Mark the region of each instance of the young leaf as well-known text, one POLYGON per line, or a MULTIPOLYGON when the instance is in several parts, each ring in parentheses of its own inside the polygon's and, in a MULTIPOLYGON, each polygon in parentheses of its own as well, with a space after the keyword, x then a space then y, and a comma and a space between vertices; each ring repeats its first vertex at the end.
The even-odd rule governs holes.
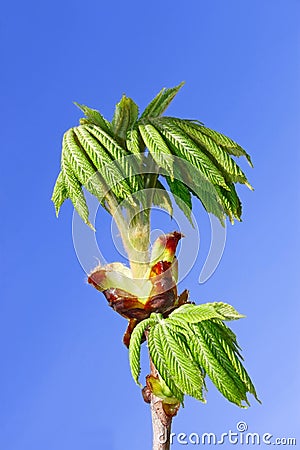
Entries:
POLYGON ((224 210, 221 203, 216 186, 212 184, 201 174, 199 170, 187 161, 177 157, 174 167, 174 177, 175 183, 173 186, 169 182, 167 177, 166 177, 170 187, 174 187, 174 196, 178 191, 178 195, 186 205, 181 206, 181 201, 177 202, 188 218, 189 216, 189 210, 192 206, 190 193, 200 200, 206 211, 214 214, 220 221, 223 226, 224 222, 224 210))
POLYGON ((63 140, 62 157, 62 162, 67 161, 72 169, 75 176, 80 182, 83 185, 95 174, 96 170, 95 166, 91 162, 86 156, 82 148, 77 139, 73 127, 64 134, 63 140))
POLYGON ((172 181, 169 176, 165 176, 167 182, 174 199, 176 203, 183 212, 193 227, 193 223, 191 215, 192 207, 191 195, 188 188, 179 180, 175 178, 172 181))
POLYGON ((127 131, 132 128, 133 125, 137 119, 138 115, 138 107, 132 99, 127 97, 123 95, 120 101, 116 106, 114 116, 112 122, 112 128, 114 135, 119 137, 121 140, 125 141, 126 139, 127 131))
MULTIPOLYGON (((202 334, 205 334, 207 345, 208 343, 209 347, 215 358, 221 365, 228 374, 234 381, 239 391, 243 393, 245 397, 248 390, 243 380, 239 375, 238 370, 236 370, 238 366, 238 359, 235 354, 231 354, 232 360, 228 357, 223 344, 227 345, 225 342, 219 339, 218 329, 215 327, 213 322, 209 320, 201 322, 198 327, 202 330, 202 334)), ((245 374, 247 372, 244 370, 245 374)))
POLYGON ((204 331, 200 326, 200 324, 191 324, 190 326, 194 332, 195 338, 198 342, 199 347, 201 351, 198 356, 200 365, 202 366, 209 377, 221 393, 230 401, 241 407, 243 407, 242 401, 248 402, 246 393, 240 391, 238 386, 235 382, 216 358, 213 353, 204 331))
POLYGON ((226 181, 220 171, 205 153, 201 152, 197 146, 181 129, 174 125, 166 124, 162 119, 148 119, 156 127, 157 127, 166 140, 166 141, 171 143, 176 152, 176 156, 183 158, 189 162, 198 169, 204 178, 214 184, 222 186, 227 189, 226 181))
POLYGON ((138 179, 134 174, 139 173, 138 168, 138 159, 131 157, 129 161, 127 157, 128 155, 126 149, 119 145, 118 142, 98 127, 92 125, 87 127, 90 134, 95 137, 110 155, 121 172, 123 180, 127 179, 130 184, 131 189, 131 193, 137 191, 139 187, 138 179))
POLYGON ((234 332, 223 322, 217 319, 215 321, 213 318, 212 323, 214 324, 214 328, 218 330, 219 338, 226 342, 234 352, 238 355, 241 360, 243 360, 243 359, 242 355, 238 352, 241 350, 237 342, 237 338, 234 332))
POLYGON ((138 131, 137 128, 132 127, 132 128, 127 131, 126 140, 126 145, 129 152, 133 154, 140 160, 142 155, 141 152, 142 152, 141 143, 142 143, 144 148, 144 144, 142 141, 138 131))
POLYGON ((155 320, 151 317, 140 322, 134 329, 131 335, 129 349, 129 360, 132 376, 136 383, 140 386, 142 385, 139 383, 140 367, 140 355, 141 341, 145 331, 149 326, 155 323, 155 320))
POLYGON ((235 217, 239 221, 241 221, 242 208, 240 200, 237 194, 233 183, 228 183, 227 185, 228 189, 226 190, 220 186, 215 186, 215 189, 218 195, 218 197, 223 207, 226 214, 229 218, 233 225, 235 217))
POLYGON ((79 142, 96 168, 104 179, 109 189, 112 189, 116 196, 122 198, 126 198, 131 195, 131 191, 117 165, 112 158, 108 155, 103 147, 99 142, 89 131, 89 129, 84 126, 77 126, 74 130, 79 142))
POLYGON ((186 347, 184 340, 180 338, 180 334, 177 333, 172 329, 171 322, 157 324, 156 328, 162 342, 164 342, 164 347, 165 363, 177 386, 181 391, 199 400, 203 401, 203 378, 201 373, 194 361, 188 347, 186 347))
POLYGON ((237 312, 234 307, 226 303, 222 302, 214 302, 212 303, 207 303, 207 305, 211 305, 215 310, 216 312, 222 316, 223 316, 223 320, 229 321, 233 320, 237 320, 241 318, 244 318, 245 316, 237 312))
POLYGON ((68 191, 63 178, 63 174, 64 173, 60 172, 57 178, 53 191, 51 199, 54 204, 56 213, 57 217, 61 206, 63 203, 68 197, 68 191))
POLYGON ((162 340, 160 334, 159 329, 156 325, 151 327, 148 336, 148 345, 149 351, 152 361, 160 376, 164 381, 172 393, 174 397, 178 399, 180 403, 183 403, 183 398, 184 396, 182 390, 178 388, 170 371, 166 364, 165 357, 164 340, 162 340))
POLYGON ((235 344, 236 340, 234 334, 234 342, 224 338, 220 333, 218 328, 214 322, 210 321, 207 321, 200 324, 205 330, 210 337, 213 344, 216 349, 217 357, 223 354, 223 361, 226 361, 226 364, 228 372, 234 372, 240 379, 244 386, 245 391, 250 393, 254 395, 255 399, 260 402, 257 395, 255 388, 247 372, 243 366, 239 358, 242 359, 237 350, 235 344), (224 354, 225 354, 228 359, 224 358, 224 354))
POLYGON ((69 164, 67 160, 62 160, 62 170, 63 176, 65 183, 66 188, 68 192, 68 196, 71 200, 73 204, 75 209, 78 213, 82 219, 88 226, 94 230, 93 225, 88 221, 89 212, 84 195, 81 188, 81 185, 77 179, 74 175, 73 171, 69 164))
POLYGON ((158 131, 150 124, 139 124, 139 130, 144 141, 152 157, 158 166, 166 171, 169 175, 172 180, 173 178, 173 159, 172 154, 170 150, 163 139, 158 131))
POLYGON ((253 166, 250 155, 238 144, 234 141, 228 137, 214 130, 205 127, 200 125, 197 126, 201 127, 201 132, 212 138, 215 142, 223 147, 227 153, 237 157, 244 156, 245 156, 250 166, 253 167, 253 166))
POLYGON ((186 304, 176 309, 172 312, 167 320, 171 320, 174 318, 179 318, 187 323, 197 323, 209 319, 232 320, 238 319, 244 317, 237 312, 232 306, 225 303, 219 302, 215 302, 213 303, 209 303, 197 305, 191 304, 186 304))
POLYGON ((94 136, 106 150, 111 156, 114 160, 121 160, 123 157, 128 155, 126 151, 123 147, 118 144, 118 142, 102 129, 100 127, 93 125, 87 125, 86 127, 90 134, 94 136))
POLYGON ((86 123, 88 123, 96 125, 103 129, 103 130, 109 134, 111 133, 111 126, 109 122, 102 116, 100 112, 94 109, 92 109, 84 105, 74 102, 74 103, 77 107, 83 111, 87 119, 86 123))
POLYGON ((199 126, 198 127, 185 120, 165 117, 161 119, 167 122, 165 123, 175 124, 187 134, 207 155, 211 157, 214 161, 221 169, 229 180, 233 182, 239 182, 250 186, 244 173, 236 163, 229 155, 228 152, 219 145, 211 138, 201 131, 203 127, 199 126))
POLYGON ((162 184, 158 179, 156 182, 156 186, 154 192, 152 201, 153 205, 161 207, 161 208, 166 210, 171 217, 172 217, 173 211, 172 203, 168 193, 162 184))
POLYGON ((163 88, 145 109, 140 118, 142 119, 146 117, 157 117, 161 115, 169 105, 180 89, 184 85, 184 81, 177 86, 173 88, 168 88, 170 89, 163 88))
MULTIPOLYGON (((196 121, 160 116, 184 83, 173 88, 162 90, 147 107, 139 119, 137 105, 130 99, 123 96, 116 109, 112 125, 99 112, 84 105, 76 104, 87 116, 80 121, 98 143, 116 164, 128 186, 130 198, 132 194, 148 187, 155 187, 157 175, 166 176, 172 192, 183 200, 179 205, 190 221, 191 213, 191 193, 200 200, 207 212, 215 214, 223 225, 226 214, 232 222, 236 218, 240 221, 241 211, 241 203, 235 190, 234 183, 238 181, 247 184, 246 177, 239 167, 229 155, 245 156, 251 165, 251 158, 236 142, 224 135, 208 128, 196 121), (155 174, 150 170, 148 175, 140 175, 141 168, 145 169, 142 158, 145 148, 141 133, 142 132, 149 148, 148 157, 152 156, 157 169, 155 174), (178 169, 176 164, 168 160, 171 155, 179 157, 189 165, 189 169, 178 169), (137 160, 132 160, 125 156, 135 156, 137 160)), ((96 181, 97 189, 92 182, 88 187, 88 180, 92 170, 96 169, 90 158, 82 155, 83 148, 74 137, 72 129, 66 133, 68 140, 67 150, 63 149, 64 157, 68 162, 75 178, 92 193, 101 190, 106 182, 99 177, 96 181), (87 171, 88 177, 83 173, 87 171)), ((53 193, 57 213, 66 194, 58 185, 53 193)), ((137 207, 136 203, 131 199, 126 208, 137 207)), ((116 202, 120 203, 126 199, 122 196, 116 196, 116 202)), ((106 208, 107 202, 100 202, 106 208)), ((141 195, 140 207, 144 200, 141 195)))

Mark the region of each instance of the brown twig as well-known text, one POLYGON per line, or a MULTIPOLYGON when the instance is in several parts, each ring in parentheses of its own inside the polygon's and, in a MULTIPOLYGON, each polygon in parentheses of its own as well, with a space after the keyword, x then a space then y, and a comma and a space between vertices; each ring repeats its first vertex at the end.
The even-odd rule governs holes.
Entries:
MULTIPOLYGON (((150 404, 152 420, 153 436, 153 445, 152 450, 170 450, 170 435, 171 431, 172 417, 168 416, 163 409, 162 400, 151 393, 150 398, 150 404)), ((157 372, 151 359, 150 360, 150 370, 152 376, 157 377, 157 372)))

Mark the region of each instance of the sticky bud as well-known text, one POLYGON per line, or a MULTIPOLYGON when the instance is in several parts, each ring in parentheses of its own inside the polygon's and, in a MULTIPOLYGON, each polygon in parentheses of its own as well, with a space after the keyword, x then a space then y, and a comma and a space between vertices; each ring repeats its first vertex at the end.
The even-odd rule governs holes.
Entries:
POLYGON ((177 246, 179 241, 183 236, 181 232, 174 231, 174 232, 164 235, 159 236, 154 243, 152 248, 151 257, 151 262, 154 266, 158 261, 166 261, 172 263, 174 259, 177 246))

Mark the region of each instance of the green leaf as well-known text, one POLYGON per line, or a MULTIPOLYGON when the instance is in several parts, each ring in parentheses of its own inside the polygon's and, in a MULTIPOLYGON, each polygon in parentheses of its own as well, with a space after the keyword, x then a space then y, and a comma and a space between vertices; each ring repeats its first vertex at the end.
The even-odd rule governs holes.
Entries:
POLYGON ((141 144, 142 144, 144 148, 144 144, 142 141, 138 131, 136 128, 132 128, 127 131, 126 142, 126 144, 128 151, 136 156, 140 160, 142 155, 142 151, 141 144))
POLYGON ((241 222, 242 207, 241 202, 236 192, 235 187, 233 183, 227 183, 228 189, 226 190, 220 186, 214 186, 218 194, 220 202, 221 202, 225 212, 228 216, 232 224, 234 223, 234 218, 241 222))
POLYGON ((124 180, 127 179, 130 184, 131 193, 137 191, 139 187, 138 179, 134 174, 139 173, 138 166, 138 159, 130 158, 129 161, 127 157, 128 155, 126 149, 119 145, 118 142, 98 127, 92 125, 87 127, 88 131, 95 137, 110 155, 113 160, 115 161, 121 173, 124 180))
POLYGON ((185 340, 181 338, 179 333, 174 332, 170 322, 165 322, 157 325, 156 329, 159 334, 161 341, 164 342, 164 347, 165 363, 177 386, 181 391, 203 402, 203 379, 202 374, 196 364, 188 348, 185 344, 185 340))
POLYGON ((171 218, 173 214, 173 210, 172 203, 167 191, 159 180, 156 181, 156 186, 154 192, 152 201, 153 205, 158 206, 163 209, 167 211, 171 218))
POLYGON ((213 158, 215 164, 219 166, 229 180, 233 182, 239 182, 245 184, 251 188, 244 173, 232 158, 231 158, 226 150, 219 145, 210 137, 206 134, 201 132, 203 127, 194 124, 186 120, 165 117, 161 119, 167 122, 165 123, 175 124, 185 132, 196 144, 200 146, 200 151, 205 151, 208 156, 213 158))
POLYGON ((183 335, 192 355, 192 359, 205 371, 219 390, 226 398, 242 407, 244 400, 248 405, 247 392, 252 393, 259 402, 253 383, 249 376, 241 363, 235 334, 220 321, 223 320, 236 320, 244 316, 238 313, 232 306, 222 302, 216 302, 200 305, 186 304, 175 310, 165 321, 168 327, 172 327, 179 335, 183 335))
POLYGON ((211 191, 207 191, 206 189, 202 189, 202 186, 197 185, 191 192, 200 200, 204 208, 207 212, 215 215, 219 220, 222 226, 224 226, 225 212, 227 211, 223 207, 220 200, 219 196, 217 194, 217 190, 215 185, 211 191))
POLYGON ((54 204, 56 213, 57 217, 61 206, 65 200, 69 197, 67 187, 66 187, 62 172, 60 172, 57 178, 53 191, 51 199, 54 204))
POLYGON ((247 393, 252 393, 259 402, 253 383, 241 362, 235 335, 227 326, 223 324, 222 320, 235 320, 242 317, 232 306, 222 302, 216 302, 197 306, 189 304, 183 305, 172 313, 165 320, 161 314, 152 313, 150 317, 138 324, 132 334, 129 352, 130 365, 133 377, 137 383, 140 372, 140 345, 145 329, 150 328, 147 339, 150 356, 154 365, 158 372, 161 379, 170 391, 169 395, 176 398, 182 403, 184 393, 205 402, 203 394, 205 386, 204 378, 207 374, 219 391, 230 401, 244 408, 244 402, 249 405, 247 393))
POLYGON ((77 140, 73 127, 64 134, 63 140, 62 157, 62 163, 65 159, 69 163, 76 177, 80 182, 83 185, 92 177, 96 171, 96 169, 91 162, 86 156, 82 148, 77 140))
POLYGON ((140 386, 139 380, 140 370, 140 357, 141 341, 145 331, 149 326, 155 323, 155 320, 151 317, 140 322, 134 329, 131 335, 129 349, 129 360, 132 376, 135 382, 140 386))
POLYGON ((215 310, 218 314, 219 314, 224 318, 221 320, 229 321, 233 320, 237 320, 241 318, 245 318, 245 316, 237 312, 235 308, 232 306, 226 303, 222 302, 215 302, 211 303, 207 303, 207 305, 211 305, 215 310))
POLYGON ((236 348, 236 340, 234 334, 234 343, 229 339, 224 339, 223 335, 219 331, 219 329, 213 321, 207 321, 200 324, 204 327, 207 333, 210 337, 216 350, 217 357, 223 356, 224 364, 226 363, 227 370, 229 373, 233 371, 243 384, 245 391, 250 393, 254 395, 255 399, 260 402, 257 395, 255 388, 247 372, 243 366, 239 358, 240 357, 239 353, 236 348), (228 359, 224 358, 224 354, 225 354, 228 359))
POLYGON ((88 219, 89 215, 89 212, 84 195, 82 191, 80 183, 74 175, 74 173, 70 165, 67 160, 63 159, 62 164, 62 170, 63 176, 68 193, 68 195, 72 202, 76 211, 77 211, 79 215, 82 219, 88 226, 94 230, 94 228, 88 219))
POLYGON ((178 388, 170 371, 168 366, 166 364, 165 355, 164 342, 161 338, 159 327, 156 325, 151 327, 148 336, 148 345, 149 351, 152 361, 160 376, 164 381, 170 390, 174 397, 178 399, 180 403, 183 403, 183 394, 182 389, 178 388))
POLYGON ((192 207, 191 195, 188 188, 179 180, 175 178, 172 181, 169 176, 165 176, 168 185, 173 196, 175 202, 178 206, 183 212, 193 227, 193 223, 191 215, 192 207))
POLYGON ((145 109, 141 116, 141 119, 148 117, 157 117, 161 115, 166 109, 169 105, 178 92, 184 84, 182 81, 179 85, 169 89, 163 88, 145 109))
POLYGON ((205 179, 214 184, 222 186, 227 189, 226 181, 220 171, 205 153, 201 152, 197 146, 181 129, 174 125, 166 124, 162 119, 149 119, 154 126, 158 128, 160 132, 165 138, 169 142, 174 145, 172 148, 176 149, 176 156, 183 158, 189 162, 198 169, 205 179))
MULTIPOLYGON (((214 185, 203 176, 198 169, 189 162, 182 158, 178 157, 175 157, 173 166, 174 174, 174 182, 173 184, 168 176, 161 174, 165 177, 174 196, 175 201, 189 220, 192 226, 194 226, 191 217, 191 208, 192 206, 190 193, 200 200, 206 211, 214 214, 220 221, 223 226, 225 217, 224 210, 215 185, 214 185), (177 202, 175 196, 177 192, 177 202)), ((169 141, 168 146, 175 156, 177 151, 173 144, 169 141)))
POLYGON ((73 176, 78 180, 80 184, 86 187, 86 189, 98 198, 102 203, 105 191, 100 179, 96 174, 96 168, 86 154, 79 142, 75 133, 74 128, 72 128, 65 133, 63 138, 62 159, 61 163, 62 169, 65 162, 69 165, 69 171, 73 171, 73 176))
POLYGON ((129 186, 123 178, 123 174, 121 173, 117 164, 107 153, 103 147, 99 142, 89 131, 89 129, 84 126, 78 126, 74 131, 82 147, 85 151, 99 173, 100 175, 105 181, 108 190, 112 190, 118 198, 126 198, 130 196, 131 192, 129 186))
MULTIPOLYGON (((233 140, 226 136, 208 128, 198 121, 161 116, 184 83, 170 89, 162 89, 146 108, 139 119, 137 105, 124 95, 116 107, 112 124, 103 117, 100 112, 81 104, 75 103, 84 113, 86 117, 80 120, 83 128, 87 130, 95 141, 115 163, 123 177, 122 186, 116 186, 116 190, 125 190, 121 195, 115 191, 115 199, 117 204, 123 203, 127 195, 130 199, 126 209, 144 207, 145 197, 141 195, 134 202, 131 196, 148 187, 155 187, 158 174, 166 177, 172 193, 182 199, 177 204, 191 221, 191 194, 199 199, 207 212, 215 214, 223 225, 226 214, 233 223, 234 219, 241 219, 241 204, 234 185, 236 181, 250 186, 242 170, 230 156, 245 156, 251 166, 251 159, 247 152, 233 140), (153 160, 155 173, 147 172, 147 164, 153 160), (149 148, 146 159, 144 157, 145 145, 140 130, 144 133, 144 137, 149 148), (187 168, 177 167, 179 158, 191 167, 187 168), (170 156, 179 157, 174 165, 170 156), (139 173, 143 170, 144 175, 139 173)), ((96 167, 103 167, 95 158, 96 153, 89 144, 86 148, 81 135, 81 144, 72 128, 65 133, 62 159, 67 161, 69 168, 79 183, 99 198, 108 183, 105 179, 106 168, 90 182, 90 178, 96 171, 96 167)), ((59 179, 53 193, 53 198, 57 214, 62 203, 68 196, 59 179)), ((169 208, 168 197, 164 194, 164 205, 169 208)), ((107 209, 107 198, 100 203, 107 209)))
POLYGON ((211 380, 222 394, 230 401, 241 407, 243 407, 242 401, 248 402, 245 392, 241 392, 235 382, 216 358, 211 348, 211 344, 208 338, 200 324, 191 324, 190 326, 194 333, 195 339, 198 343, 199 348, 201 351, 198 356, 200 365, 202 366, 211 380))
MULTIPOLYGON (((187 209, 184 204, 182 208, 188 218, 190 214, 189 209, 191 209, 192 204, 189 192, 190 193, 200 200, 203 206, 207 212, 212 213, 219 219, 222 225, 224 224, 224 209, 218 196, 216 187, 204 178, 196 167, 182 159, 178 158, 174 167, 174 175, 175 179, 174 192, 175 196, 177 191, 179 195, 186 205, 187 209), (185 195, 187 191, 189 195, 185 195)), ((178 202, 178 206, 181 207, 181 202, 178 202)), ((170 188, 172 187, 167 178, 170 188)), ((191 223, 193 225, 192 220, 191 223)))
POLYGON ((219 338, 225 341, 236 354, 243 360, 243 358, 239 352, 240 348, 237 342, 237 338, 235 334, 226 324, 221 321, 217 319, 212 321, 214 324, 214 328, 218 329, 219 338))
POLYGON ((212 319, 231 320, 236 320, 245 316, 239 314, 231 305, 221 302, 212 302, 214 303, 199 304, 201 305, 187 304, 183 305, 176 309, 172 312, 167 320, 171 320, 174 318, 179 318, 183 320, 187 323, 194 324, 200 322, 204 320, 212 319))
POLYGON ((91 134, 95 137, 112 157, 115 160, 121 160, 123 157, 128 155, 127 151, 121 146, 118 143, 118 142, 102 129, 100 127, 93 125, 87 125, 86 127, 90 133, 91 134))
MULTIPOLYGON (((203 335, 205 334, 206 341, 209 345, 210 348, 215 358, 220 364, 232 379, 236 385, 238 390, 242 395, 242 399, 245 399, 248 389, 243 380, 239 375, 237 368, 241 368, 238 364, 238 360, 237 356, 232 353, 231 356, 231 360, 228 356, 228 353, 224 349, 224 345, 226 348, 226 342, 219 339, 218 330, 211 321, 207 320, 202 322, 199 325, 203 335)), ((243 373, 246 373, 245 368, 243 373)))
POLYGON ((170 176, 171 179, 173 179, 173 157, 171 152, 163 139, 158 131, 150 124, 139 124, 139 130, 144 141, 152 157, 158 166, 159 167, 166 170, 166 171, 170 176))
POLYGON ((130 128, 131 129, 138 117, 138 107, 132 99, 127 97, 123 95, 120 101, 116 106, 114 116, 112 122, 112 128, 114 135, 119 137, 124 141, 126 140, 127 132, 130 128))
POLYGON ((228 154, 239 157, 241 156, 245 156, 250 166, 253 167, 253 166, 250 155, 238 144, 234 141, 228 137, 214 130, 201 126, 201 132, 212 138, 216 143, 220 145, 226 150, 228 154))
POLYGON ((109 122, 102 116, 100 112, 94 109, 92 109, 84 105, 74 102, 74 103, 77 107, 83 111, 87 119, 88 120, 84 123, 88 123, 96 125, 103 129, 103 130, 109 134, 111 133, 111 126, 109 122))

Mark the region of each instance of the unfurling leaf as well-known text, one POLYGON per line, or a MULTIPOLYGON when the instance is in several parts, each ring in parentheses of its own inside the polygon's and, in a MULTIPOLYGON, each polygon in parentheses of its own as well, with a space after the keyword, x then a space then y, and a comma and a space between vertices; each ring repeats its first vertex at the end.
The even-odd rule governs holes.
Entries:
POLYGON ((159 314, 152 314, 148 322, 142 321, 133 332, 133 339, 130 345, 130 358, 133 377, 136 381, 140 370, 139 360, 140 354, 138 349, 144 330, 148 328, 148 345, 151 359, 158 372, 160 378, 152 387, 152 393, 156 389, 162 399, 160 380, 166 384, 170 396, 182 403, 184 394, 192 396, 204 402, 205 374, 209 377, 221 393, 230 401, 241 407, 248 405, 247 393, 253 394, 255 398, 259 401, 253 384, 241 361, 239 350, 234 333, 222 322, 226 320, 235 320, 245 316, 240 315, 231 305, 219 302, 200 305, 186 304, 176 309, 166 318, 159 314))
MULTIPOLYGON (((252 189, 244 173, 231 156, 245 156, 252 166, 250 156, 242 147, 230 138, 207 127, 198 121, 162 116, 165 110, 183 85, 179 85, 169 89, 162 89, 138 118, 138 107, 133 100, 124 95, 116 107, 112 122, 107 121, 99 111, 80 104, 75 104, 85 113, 85 118, 81 119, 79 127, 70 129, 65 133, 61 168, 64 184, 59 178, 53 193, 53 200, 57 214, 65 198, 70 198, 74 204, 75 191, 79 201, 77 209, 84 221, 88 223, 88 216, 82 195, 75 180, 98 198, 101 204, 109 213, 113 214, 115 204, 123 204, 126 209, 144 206, 143 190, 156 187, 157 176, 165 178, 177 203, 191 223, 192 195, 199 199, 206 211, 215 215, 223 225, 227 215, 232 223, 236 220, 241 220, 242 204, 235 189, 235 183, 242 183, 252 189), (91 175, 98 172, 94 182, 89 182, 91 175), (152 170, 146 171, 148 162, 152 170), (133 195, 140 201, 132 201, 133 195), (105 194, 110 196, 109 202, 105 194), (178 161, 185 163, 181 166, 178 161)), ((162 206, 170 210, 168 198, 164 193, 162 206)), ((158 199, 154 197, 154 205, 158 204, 158 199)), ((151 209, 152 203, 147 207, 151 209)))
POLYGON ((151 318, 146 319, 139 323, 134 329, 131 335, 130 343, 129 348, 129 360, 131 371, 133 378, 137 384, 141 386, 139 382, 140 368, 140 351, 142 338, 146 329, 151 325, 155 323, 155 319, 151 318))
POLYGON ((177 86, 173 88, 168 88, 170 89, 163 88, 145 109, 140 118, 151 117, 157 117, 161 115, 166 109, 169 105, 178 92, 184 84, 184 81, 177 86))
POLYGON ((122 141, 126 140, 127 133, 133 126, 137 119, 138 115, 138 107, 132 99, 127 97, 123 95, 121 100, 116 106, 114 116, 112 122, 112 128, 114 135, 119 137, 122 141))

